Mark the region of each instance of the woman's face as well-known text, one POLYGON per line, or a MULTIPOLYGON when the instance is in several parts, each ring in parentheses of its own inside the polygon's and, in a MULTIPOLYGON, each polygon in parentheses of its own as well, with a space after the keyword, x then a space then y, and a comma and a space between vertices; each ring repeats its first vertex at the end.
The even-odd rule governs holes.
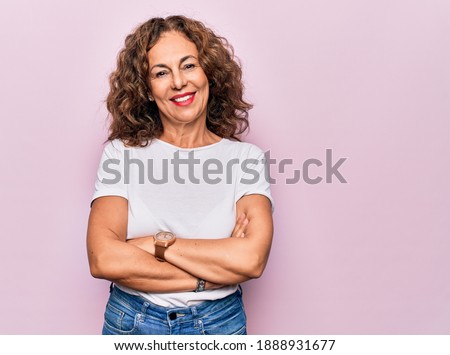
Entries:
POLYGON ((186 39, 184 35, 177 32, 165 32, 148 53, 149 67, 150 76, 149 81, 151 93, 159 109, 161 121, 165 124, 170 123, 174 124, 194 122, 200 120, 206 121, 206 115, 209 90, 208 80, 204 72, 199 63, 198 51, 194 43, 186 39))

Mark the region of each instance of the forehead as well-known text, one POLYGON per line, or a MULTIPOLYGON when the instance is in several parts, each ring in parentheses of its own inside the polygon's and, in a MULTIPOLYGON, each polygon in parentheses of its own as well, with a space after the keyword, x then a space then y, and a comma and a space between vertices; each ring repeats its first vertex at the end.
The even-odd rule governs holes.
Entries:
POLYGON ((148 51, 148 57, 150 65, 159 64, 169 64, 173 62, 178 62, 182 58, 188 55, 192 55, 198 58, 198 52, 195 44, 189 40, 181 33, 172 31, 170 32, 163 33, 160 38, 152 48, 148 51))

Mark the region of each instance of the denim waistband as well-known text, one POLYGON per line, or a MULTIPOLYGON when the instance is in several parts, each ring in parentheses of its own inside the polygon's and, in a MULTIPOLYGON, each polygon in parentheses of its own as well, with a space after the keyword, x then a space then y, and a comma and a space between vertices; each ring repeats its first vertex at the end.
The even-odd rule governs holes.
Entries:
POLYGON ((218 300, 210 300, 202 302, 193 306, 168 308, 154 304, 139 296, 130 294, 123 291, 119 287, 111 286, 111 299, 113 299, 122 305, 138 313, 143 313, 162 320, 174 320, 177 318, 192 318, 187 316, 193 316, 191 317, 203 316, 220 311, 220 310, 229 306, 238 298, 242 297, 242 290, 240 286, 238 287, 237 291, 230 295, 218 300))

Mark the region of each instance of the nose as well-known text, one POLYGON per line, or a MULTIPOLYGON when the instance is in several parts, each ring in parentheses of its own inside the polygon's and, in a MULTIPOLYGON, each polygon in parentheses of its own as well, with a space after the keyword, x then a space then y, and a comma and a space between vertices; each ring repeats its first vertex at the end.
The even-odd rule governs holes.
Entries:
POLYGON ((175 71, 174 70, 172 77, 172 88, 176 90, 181 90, 185 85, 186 87, 187 81, 185 75, 179 70, 175 71))

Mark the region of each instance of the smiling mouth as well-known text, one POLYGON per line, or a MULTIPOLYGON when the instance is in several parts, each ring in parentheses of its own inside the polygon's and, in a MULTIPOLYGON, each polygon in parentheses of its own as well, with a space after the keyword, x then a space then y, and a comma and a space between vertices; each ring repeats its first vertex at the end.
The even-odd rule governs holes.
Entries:
POLYGON ((194 92, 188 92, 190 93, 179 94, 181 95, 176 95, 170 99, 173 102, 178 105, 186 105, 190 104, 193 100, 196 93, 194 92))
POLYGON ((179 102, 184 102, 188 100, 194 96, 194 94, 189 94, 191 95, 188 95, 174 99, 172 99, 173 101, 177 102, 181 103, 179 102))

